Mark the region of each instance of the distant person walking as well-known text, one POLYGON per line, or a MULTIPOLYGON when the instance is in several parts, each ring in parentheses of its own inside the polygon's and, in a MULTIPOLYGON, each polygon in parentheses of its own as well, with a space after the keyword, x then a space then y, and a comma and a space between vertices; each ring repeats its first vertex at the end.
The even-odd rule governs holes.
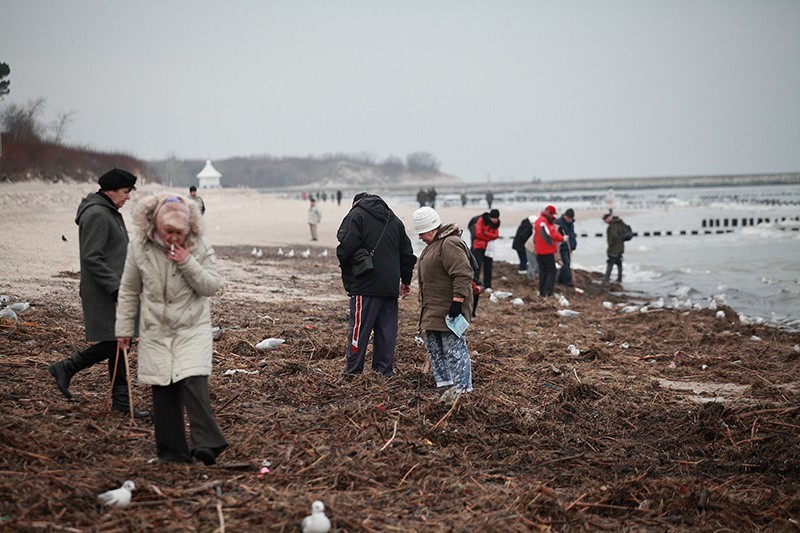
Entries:
POLYGON ((490 190, 486 192, 485 197, 489 211, 490 209, 491 211, 494 200, 494 196, 493 192, 490 190))
MULTIPOLYGON (((472 282, 473 271, 470 252, 461 238, 462 231, 454 224, 443 225, 437 212, 429 207, 421 207, 412 214, 414 230, 426 246, 420 254, 418 272, 420 307, 419 328, 426 333, 426 345, 436 386, 440 388, 452 386, 452 395, 470 392, 472 388, 472 373, 470 356, 466 341, 466 332, 459 337, 447 326, 446 317, 453 319, 461 315, 469 321, 472 314, 472 282)), ((446 391, 442 398, 446 398, 450 391, 446 391)))
POLYGON ((338 245, 336 250, 344 287, 350 298, 350 315, 344 374, 349 375, 362 373, 370 337, 374 333, 372 370, 388 377, 392 377, 398 327, 398 297, 410 294, 410 285, 416 260, 411 243, 402 222, 379 196, 363 192, 355 195, 351 209, 344 218, 337 232, 338 245))
POLYGON ((466 192, 462 192, 460 196, 461 205, 462 207, 466 206, 468 199, 466 192))
POLYGON ((209 297, 216 293, 220 283, 214 250, 202 236, 200 216, 188 200, 178 196, 162 195, 148 197, 140 202, 134 215, 138 231, 129 246, 119 293, 119 302, 116 312, 116 337, 120 350, 129 348, 138 319, 141 331, 138 347, 138 381, 152 387, 156 450, 159 460, 166 463, 191 462, 192 457, 210 466, 228 445, 211 413, 208 380, 212 367, 212 333, 209 297), (188 446, 185 434, 184 410, 188 414, 190 437, 188 446))
POLYGON ((556 281, 560 284, 570 287, 574 287, 573 274, 572 276, 571 262, 572 252, 577 248, 577 238, 574 228, 574 210, 570 208, 565 211, 563 215, 557 219, 555 223, 561 233, 565 238, 558 247, 562 265, 558 272, 556 281))
POLYGON ((500 215, 498 209, 492 209, 491 211, 483 213, 475 223, 471 251, 478 264, 478 269, 475 275, 475 282, 481 284, 480 280, 481 272, 483 272, 483 287, 486 292, 491 292, 492 287, 493 261, 491 250, 487 253, 489 246, 499 237, 500 215))
POLYGON ((422 207, 426 205, 428 199, 428 195, 426 191, 422 188, 420 188, 416 196, 417 201, 420 207, 422 207))
POLYGON ((343 195, 341 190, 337 190, 336 193, 337 205, 341 205, 342 195, 343 195))
POLYGON ((556 208, 548 204, 533 224, 533 238, 539 273, 539 295, 543 297, 553 295, 556 278, 556 265, 555 256, 558 245, 564 238, 555 225, 556 208))
POLYGON ((427 194, 427 201, 430 206, 430 207, 435 208, 437 193, 434 187, 432 187, 428 189, 427 194))
POLYGON ((615 194, 613 188, 610 188, 606 193, 604 199, 607 208, 609 213, 613 213, 615 205, 615 194))
POLYGON ((317 228, 322 219, 322 213, 319 207, 316 203, 315 199, 313 196, 309 198, 310 203, 308 213, 308 222, 310 230, 311 236, 311 241, 318 241, 318 232, 317 228))
POLYGON ((607 262, 606 271, 602 279, 602 283, 608 283, 610 279, 613 267, 616 265, 618 270, 617 282, 622 283, 622 257, 624 253, 624 242, 622 237, 624 230, 624 223, 619 217, 614 216, 612 212, 608 212, 603 216, 603 220, 607 225, 607 229, 606 233, 607 239, 607 262))
MULTIPOLYGON (((102 175, 98 181, 100 190, 85 197, 79 205, 75 221, 79 228, 80 267, 80 293, 83 310, 86 340, 98 342, 84 351, 76 351, 65 359, 49 366, 48 371, 55 379, 57 387, 66 398, 71 399, 72 395, 69 389, 71 379, 80 371, 103 361, 108 361, 109 380, 112 380, 112 411, 128 413, 130 408, 128 388, 128 377, 122 355, 118 353, 115 332, 115 312, 127 251, 129 239, 124 220, 119 211, 130 198, 131 191, 135 190, 136 176, 127 171, 115 168, 102 175)), ((135 416, 144 418, 150 414, 145 411, 135 411, 135 416)))
POLYGON ((197 195, 197 189, 194 185, 189 188, 190 197, 198 204, 201 216, 202 214, 203 216, 206 210, 204 202, 201 197, 197 195))
POLYGON ((525 242, 531 237, 533 230, 531 217, 526 217, 520 222, 512 242, 512 247, 517 253, 519 260, 518 274, 526 274, 528 267, 528 260, 525 248, 525 242))

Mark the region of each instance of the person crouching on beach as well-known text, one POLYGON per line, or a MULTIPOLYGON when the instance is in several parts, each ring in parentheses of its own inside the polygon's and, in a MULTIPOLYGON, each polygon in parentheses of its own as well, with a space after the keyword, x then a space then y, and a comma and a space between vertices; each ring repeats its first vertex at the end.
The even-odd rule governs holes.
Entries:
POLYGON ((467 347, 465 334, 459 337, 451 331, 446 322, 445 317, 455 318, 460 314, 469 320, 472 315, 472 278, 474 274, 470 250, 461 238, 462 231, 454 224, 442 225, 441 218, 435 210, 429 207, 421 207, 412 214, 413 229, 426 245, 419 257, 418 272, 420 307, 419 327, 426 332, 426 347, 429 353, 434 379, 438 388, 453 386, 443 396, 472 391, 472 375, 470 355, 467 347))
POLYGON ((143 199, 133 215, 139 233, 130 242, 120 287, 116 317, 116 335, 120 350, 128 349, 134 333, 137 313, 139 317, 138 380, 152 386, 154 423, 157 454, 160 460, 167 463, 191 462, 193 457, 207 465, 214 464, 219 454, 229 446, 211 414, 208 385, 212 362, 212 330, 208 297, 216 293, 220 283, 214 250, 201 235, 201 217, 197 204, 182 197, 161 195, 143 199), (190 433, 190 447, 185 440, 184 408, 188 414, 190 433))

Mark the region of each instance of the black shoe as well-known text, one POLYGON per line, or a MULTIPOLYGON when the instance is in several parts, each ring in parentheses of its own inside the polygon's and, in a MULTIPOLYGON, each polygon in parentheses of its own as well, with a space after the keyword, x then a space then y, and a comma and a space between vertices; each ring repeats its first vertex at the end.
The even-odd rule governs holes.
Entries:
POLYGON ((80 352, 75 352, 63 360, 55 363, 48 367, 48 372, 55 378, 58 389, 67 399, 72 399, 72 395, 69 389, 70 380, 78 371, 85 367, 84 361, 80 352))
POLYGON ((160 453, 158 457, 160 463, 165 464, 187 464, 192 462, 191 458, 170 450, 165 451, 160 453))
MULTIPOLYGON (((118 412, 128 414, 130 413, 130 403, 128 393, 128 386, 127 383, 122 385, 116 385, 112 387, 112 405, 111 410, 114 412, 118 412)), ((150 419, 150 411, 141 411, 134 409, 133 413, 134 418, 145 419, 150 419)))
MULTIPOLYGON (((146 410, 140 410, 134 409, 133 412, 134 418, 141 419, 150 419, 150 412, 146 410)), ((123 407, 116 405, 112 405, 111 411, 129 415, 130 413, 130 406, 123 407)))
POLYGON ((207 466, 214 465, 216 462, 217 455, 215 451, 209 448, 196 448, 192 453, 193 457, 198 460, 202 462, 207 466))

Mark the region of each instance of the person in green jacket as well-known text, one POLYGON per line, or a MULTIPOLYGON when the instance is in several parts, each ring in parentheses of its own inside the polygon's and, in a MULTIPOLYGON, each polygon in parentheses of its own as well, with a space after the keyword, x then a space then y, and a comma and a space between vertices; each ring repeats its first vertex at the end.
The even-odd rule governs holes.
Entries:
POLYGON ((616 265, 618 269, 617 282, 622 282, 622 258, 624 251, 624 242, 622 238, 622 234, 624 230, 624 225, 621 219, 609 212, 602 217, 607 226, 607 265, 605 274, 602 279, 603 283, 608 283, 614 266, 616 265))

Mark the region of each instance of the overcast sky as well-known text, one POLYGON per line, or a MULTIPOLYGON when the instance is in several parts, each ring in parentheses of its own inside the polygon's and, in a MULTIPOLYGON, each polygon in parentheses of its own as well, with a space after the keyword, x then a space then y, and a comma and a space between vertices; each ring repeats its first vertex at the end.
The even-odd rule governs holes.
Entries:
POLYGON ((0 105, 46 97, 45 121, 53 120, 59 112, 75 111, 65 141, 104 150, 122 150, 141 158, 221 158, 252 155, 300 156, 336 153, 371 154, 377 161, 418 151, 431 152, 441 163, 441 170, 469 181, 546 179, 752 173, 800 171, 800 0, 552 0, 404 0, 232 1, 0 0, 0 61, 11 66, 11 92, 0 105))

